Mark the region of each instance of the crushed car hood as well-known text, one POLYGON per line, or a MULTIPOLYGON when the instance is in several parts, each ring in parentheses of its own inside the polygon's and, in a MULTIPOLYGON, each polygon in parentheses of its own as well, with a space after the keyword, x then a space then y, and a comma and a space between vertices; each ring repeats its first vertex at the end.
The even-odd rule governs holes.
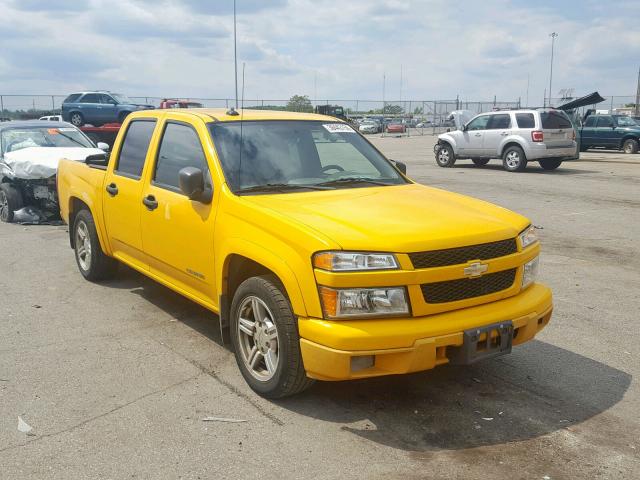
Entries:
POLYGON ((341 189, 330 191, 269 195, 245 196, 246 200, 302 223, 335 241, 344 249, 405 252, 442 249, 513 238, 530 223, 525 217, 498 206, 466 196, 417 184, 397 185, 399 186, 341 189))
POLYGON ((104 151, 96 148, 74 147, 29 147, 12 152, 5 153, 2 166, 3 173, 13 178, 29 180, 48 178, 56 174, 59 163, 61 159, 66 159, 84 161, 87 156, 97 154, 104 154, 104 151))

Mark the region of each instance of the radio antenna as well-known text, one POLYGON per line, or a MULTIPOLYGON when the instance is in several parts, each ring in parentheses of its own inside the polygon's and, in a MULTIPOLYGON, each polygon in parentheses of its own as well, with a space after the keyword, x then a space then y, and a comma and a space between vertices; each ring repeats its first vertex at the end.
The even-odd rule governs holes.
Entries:
POLYGON ((242 69, 242 99, 240 115, 240 140, 239 163, 238 188, 242 188, 242 162, 243 140, 243 126, 244 104, 245 77, 245 62, 243 62, 242 69))
POLYGON ((233 5, 233 10, 234 30, 233 28, 234 36, 234 61, 235 83, 235 108, 238 109, 238 83, 237 60, 237 46, 236 23, 236 0, 234 0, 233 5))

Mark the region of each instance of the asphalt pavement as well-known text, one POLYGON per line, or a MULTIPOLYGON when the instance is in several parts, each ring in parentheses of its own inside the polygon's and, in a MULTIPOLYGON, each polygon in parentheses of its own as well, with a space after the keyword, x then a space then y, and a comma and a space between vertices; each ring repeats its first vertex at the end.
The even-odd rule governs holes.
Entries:
POLYGON ((221 343, 216 316, 128 268, 121 268, 118 278, 102 285, 85 282, 77 271, 65 226, 27 226, 0 224, 0 479, 246 478, 399 479, 632 479, 640 477, 640 389, 635 378, 640 372, 638 309, 640 302, 640 155, 592 151, 550 173, 533 164, 523 173, 505 173, 497 160, 480 169, 467 160, 447 169, 435 166, 432 136, 370 138, 388 157, 407 162, 409 176, 422 183, 478 197, 527 215, 537 227, 543 245, 540 279, 554 289, 555 312, 550 324, 533 342, 514 348, 513 354, 468 367, 444 366, 425 373, 340 383, 319 382, 300 396, 271 402, 254 394, 244 383, 229 347, 221 343), (203 421, 207 416, 244 422, 203 421))

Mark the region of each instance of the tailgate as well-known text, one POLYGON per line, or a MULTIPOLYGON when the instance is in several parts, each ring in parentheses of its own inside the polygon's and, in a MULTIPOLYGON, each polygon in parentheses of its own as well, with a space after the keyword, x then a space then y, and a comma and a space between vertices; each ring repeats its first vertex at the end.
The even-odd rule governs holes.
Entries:
POLYGON ((575 136, 573 127, 569 119, 563 111, 546 111, 540 113, 541 119, 541 125, 544 137, 544 142, 547 148, 561 148, 573 146, 575 136))

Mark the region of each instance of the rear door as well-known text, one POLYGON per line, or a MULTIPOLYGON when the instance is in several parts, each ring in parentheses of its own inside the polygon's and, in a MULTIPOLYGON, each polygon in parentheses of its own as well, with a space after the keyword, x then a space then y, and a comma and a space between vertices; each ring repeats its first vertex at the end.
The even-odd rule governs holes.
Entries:
POLYGON ((596 126, 597 116, 591 115, 586 119, 581 131, 581 136, 580 140, 581 142, 581 146, 584 147, 591 145, 595 145, 597 141, 596 132, 596 126))
POLYGON ((490 115, 479 115, 470 121, 467 125, 461 136, 462 140, 458 148, 459 154, 465 156, 480 156, 484 155, 483 144, 484 136, 486 132, 486 128, 490 118, 490 115))
POLYGON ((117 105, 115 100, 109 95, 105 94, 100 94, 101 106, 101 121, 105 123, 109 123, 116 122, 118 119, 117 105))
POLYGON ((204 124, 194 125, 170 119, 165 123, 156 149, 142 194, 142 198, 148 200, 141 210, 142 243, 152 272, 206 305, 217 305, 215 296, 214 251, 215 189, 213 202, 205 203, 189 199, 179 188, 179 171, 186 167, 194 167, 203 170, 205 181, 211 184, 210 164, 204 152, 203 144, 210 138, 204 124))
POLYGON ((100 98, 100 94, 94 93, 89 93, 84 95, 77 105, 78 109, 82 114, 85 122, 94 125, 97 123, 101 123, 102 113, 102 107, 100 98))
POLYGON ((484 133, 483 150, 485 155, 499 157, 499 148, 503 139, 511 133, 511 117, 509 113, 505 113, 503 114, 495 114, 491 116, 487 124, 487 128, 484 133))
POLYGON ((545 145, 549 148, 563 148, 573 146, 574 134, 573 127, 571 122, 564 112, 557 110, 540 111, 541 127, 543 133, 545 145))
POLYGON ((115 158, 107 172, 103 197, 105 224, 108 238, 114 256, 142 270, 148 270, 148 266, 142 246, 141 223, 142 194, 143 186, 142 178, 145 165, 149 164, 147 160, 157 121, 153 119, 136 119, 128 124, 123 140, 112 153, 115 158))
POLYGON ((609 148, 617 148, 618 140, 614 131, 614 126, 615 126, 613 118, 609 115, 598 115, 595 132, 597 145, 609 148))

